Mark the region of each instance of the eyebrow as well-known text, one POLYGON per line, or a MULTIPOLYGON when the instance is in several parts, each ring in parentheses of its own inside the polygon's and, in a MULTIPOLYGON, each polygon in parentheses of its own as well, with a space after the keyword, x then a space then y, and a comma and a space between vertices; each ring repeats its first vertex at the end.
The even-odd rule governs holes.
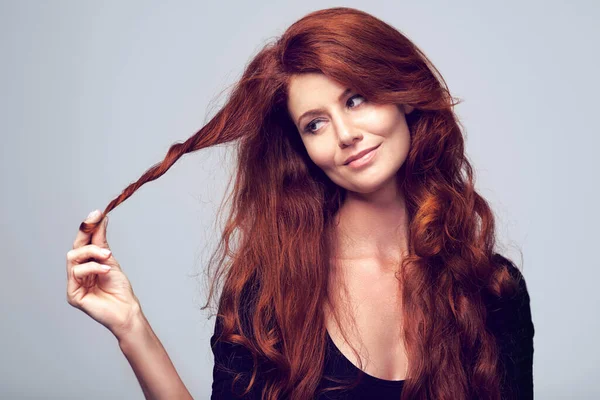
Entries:
MULTIPOLYGON (((310 110, 304 113, 299 117, 297 121, 297 125, 300 125, 300 121, 304 118, 310 116, 316 115, 321 113, 325 111, 325 109, 321 108, 316 109, 310 110)), ((346 88, 343 93, 341 93, 338 97, 338 102, 342 100, 346 95, 352 91, 352 89, 350 88, 346 88)))

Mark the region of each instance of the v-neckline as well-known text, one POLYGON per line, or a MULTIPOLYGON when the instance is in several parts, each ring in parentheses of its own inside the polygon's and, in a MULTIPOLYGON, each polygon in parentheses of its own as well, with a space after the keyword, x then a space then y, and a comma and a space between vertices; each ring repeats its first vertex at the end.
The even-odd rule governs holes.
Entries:
POLYGON ((364 375, 366 380, 376 384, 397 387, 403 386, 405 379, 401 380, 389 380, 378 378, 365 372, 361 370, 348 359, 339 349, 333 341, 333 340, 326 329, 327 340, 332 350, 336 352, 344 361, 347 365, 349 367, 356 372, 361 371, 364 375))

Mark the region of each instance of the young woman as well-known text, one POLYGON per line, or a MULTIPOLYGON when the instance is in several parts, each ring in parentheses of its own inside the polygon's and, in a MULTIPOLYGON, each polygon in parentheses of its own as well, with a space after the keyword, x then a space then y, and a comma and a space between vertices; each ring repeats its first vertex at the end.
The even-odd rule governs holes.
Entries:
POLYGON ((107 249, 105 215, 133 194, 140 186, 161 176, 184 154, 219 144, 237 141, 238 160, 230 214, 212 263, 216 264, 207 304, 213 299, 216 283, 223 281, 211 344, 214 355, 212 398, 299 399, 367 398, 380 399, 525 399, 533 397, 533 325, 527 288, 522 275, 512 262, 495 251, 495 222, 489 204, 475 191, 472 168, 465 154, 463 134, 453 108, 456 104, 439 72, 413 43, 390 25, 362 11, 345 7, 314 11, 290 26, 284 34, 253 57, 223 108, 192 137, 171 147, 164 161, 154 166, 100 212, 83 222, 67 259, 69 304, 81 309, 113 332, 148 398, 191 398, 142 312, 141 307, 115 257, 100 252, 107 249), (101 263, 113 267, 104 272, 101 263))

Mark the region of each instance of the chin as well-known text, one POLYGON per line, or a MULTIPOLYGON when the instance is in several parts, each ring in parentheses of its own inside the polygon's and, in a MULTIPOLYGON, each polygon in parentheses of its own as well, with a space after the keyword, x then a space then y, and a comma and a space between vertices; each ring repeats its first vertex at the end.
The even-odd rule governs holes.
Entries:
POLYGON ((359 187, 355 187, 347 188, 348 191, 351 192, 359 194, 371 194, 376 192, 382 188, 382 186, 378 185, 379 186, 359 187))
POLYGON ((352 181, 353 182, 347 181, 336 183, 340 186, 351 192, 363 194, 369 194, 374 193, 387 187, 390 185, 396 185, 397 171, 394 173, 390 173, 383 176, 374 176, 377 174, 371 174, 363 176, 352 181))
POLYGON ((363 194, 368 194, 376 192, 385 186, 386 181, 381 182, 379 181, 375 182, 372 180, 366 179, 364 184, 357 182, 349 183, 351 182, 344 182, 338 185, 351 192, 363 194))

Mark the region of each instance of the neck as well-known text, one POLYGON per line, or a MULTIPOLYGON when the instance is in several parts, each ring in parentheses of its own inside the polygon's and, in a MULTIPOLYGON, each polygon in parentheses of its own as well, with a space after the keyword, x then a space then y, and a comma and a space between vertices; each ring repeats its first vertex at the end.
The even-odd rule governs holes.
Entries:
POLYGON ((387 185, 375 192, 367 194, 348 192, 344 203, 337 214, 336 239, 336 249, 335 253, 338 260, 372 260, 382 264, 389 263, 398 263, 407 252, 408 217, 404 197, 395 183, 387 185))

